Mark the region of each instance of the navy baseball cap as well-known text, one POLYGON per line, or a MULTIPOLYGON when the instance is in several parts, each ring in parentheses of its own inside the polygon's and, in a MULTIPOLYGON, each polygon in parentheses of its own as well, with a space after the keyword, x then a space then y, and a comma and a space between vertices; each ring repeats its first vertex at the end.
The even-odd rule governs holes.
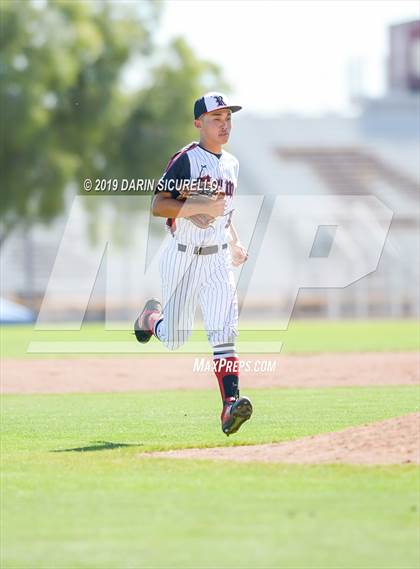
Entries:
POLYGON ((242 109, 242 107, 237 105, 233 105, 229 104, 227 97, 223 94, 218 92, 209 92, 202 97, 196 100, 194 107, 194 118, 197 119, 203 114, 219 109, 229 108, 232 112, 236 112, 242 109))

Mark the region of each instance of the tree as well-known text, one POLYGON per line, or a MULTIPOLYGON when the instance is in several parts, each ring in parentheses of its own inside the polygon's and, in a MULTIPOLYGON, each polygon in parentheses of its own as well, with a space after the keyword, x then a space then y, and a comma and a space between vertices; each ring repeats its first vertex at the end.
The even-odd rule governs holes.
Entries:
MULTIPOLYGON (((161 62, 151 69, 147 87, 130 94, 121 91, 121 72, 158 55, 153 42, 153 32, 159 19, 162 4, 149 0, 138 3, 47 1, 43 4, 22 0, 1 3, 1 43, 0 78, 1 142, 0 165, 2 181, 0 244, 17 226, 50 221, 63 211, 65 193, 72 184, 74 191, 81 190, 84 178, 159 178, 170 155, 196 135, 192 123, 193 101, 206 90, 223 88, 220 69, 215 64, 198 59, 183 39, 175 39, 163 53, 159 53, 161 62)), ((87 199, 93 227, 103 199, 87 199)), ((119 200, 116 218, 132 209, 133 200, 119 200)), ((138 208, 146 207, 146 200, 135 200, 138 208)))
POLYGON ((42 4, 21 0, 20 2, 1 2, 1 35, 0 86, 1 138, 0 168, 2 173, 2 193, 0 207, 1 224, 0 243, 19 225, 53 219, 64 208, 64 192, 69 183, 80 180, 86 171, 93 177, 102 170, 112 151, 110 134, 123 120, 119 91, 120 75, 123 68, 135 53, 147 55, 151 50, 152 29, 159 15, 160 5, 152 0, 143 0, 141 7, 124 4, 119 5, 97 2, 67 2, 49 1, 42 4))

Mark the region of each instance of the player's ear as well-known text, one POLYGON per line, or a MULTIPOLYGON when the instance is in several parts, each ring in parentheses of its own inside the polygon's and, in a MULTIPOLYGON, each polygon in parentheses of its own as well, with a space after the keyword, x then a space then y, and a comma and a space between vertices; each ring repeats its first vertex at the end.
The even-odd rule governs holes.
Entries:
POLYGON ((195 127, 198 129, 200 129, 202 125, 201 120, 202 119, 195 119, 194 122, 195 127))

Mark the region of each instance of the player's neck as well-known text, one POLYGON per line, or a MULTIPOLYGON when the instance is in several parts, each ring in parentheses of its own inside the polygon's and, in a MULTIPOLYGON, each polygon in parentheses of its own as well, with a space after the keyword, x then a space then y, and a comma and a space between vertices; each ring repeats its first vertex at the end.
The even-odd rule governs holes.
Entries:
POLYGON ((221 154, 222 152, 222 145, 220 144, 215 144, 202 139, 200 139, 200 146, 206 150, 214 154, 221 154))

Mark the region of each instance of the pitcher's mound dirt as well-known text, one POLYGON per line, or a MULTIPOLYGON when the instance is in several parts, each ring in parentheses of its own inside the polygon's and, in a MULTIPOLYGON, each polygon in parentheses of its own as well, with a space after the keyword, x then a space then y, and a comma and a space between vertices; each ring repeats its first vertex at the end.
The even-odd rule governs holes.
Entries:
POLYGON ((368 465, 380 465, 414 463, 420 463, 420 413, 413 413, 408 415, 362 426, 348 428, 342 431, 306 437, 297 440, 281 443, 260 445, 178 450, 174 451, 147 453, 140 456, 152 456, 162 458, 179 458, 217 460, 225 460, 241 462, 288 463, 305 464, 338 463, 368 465))

